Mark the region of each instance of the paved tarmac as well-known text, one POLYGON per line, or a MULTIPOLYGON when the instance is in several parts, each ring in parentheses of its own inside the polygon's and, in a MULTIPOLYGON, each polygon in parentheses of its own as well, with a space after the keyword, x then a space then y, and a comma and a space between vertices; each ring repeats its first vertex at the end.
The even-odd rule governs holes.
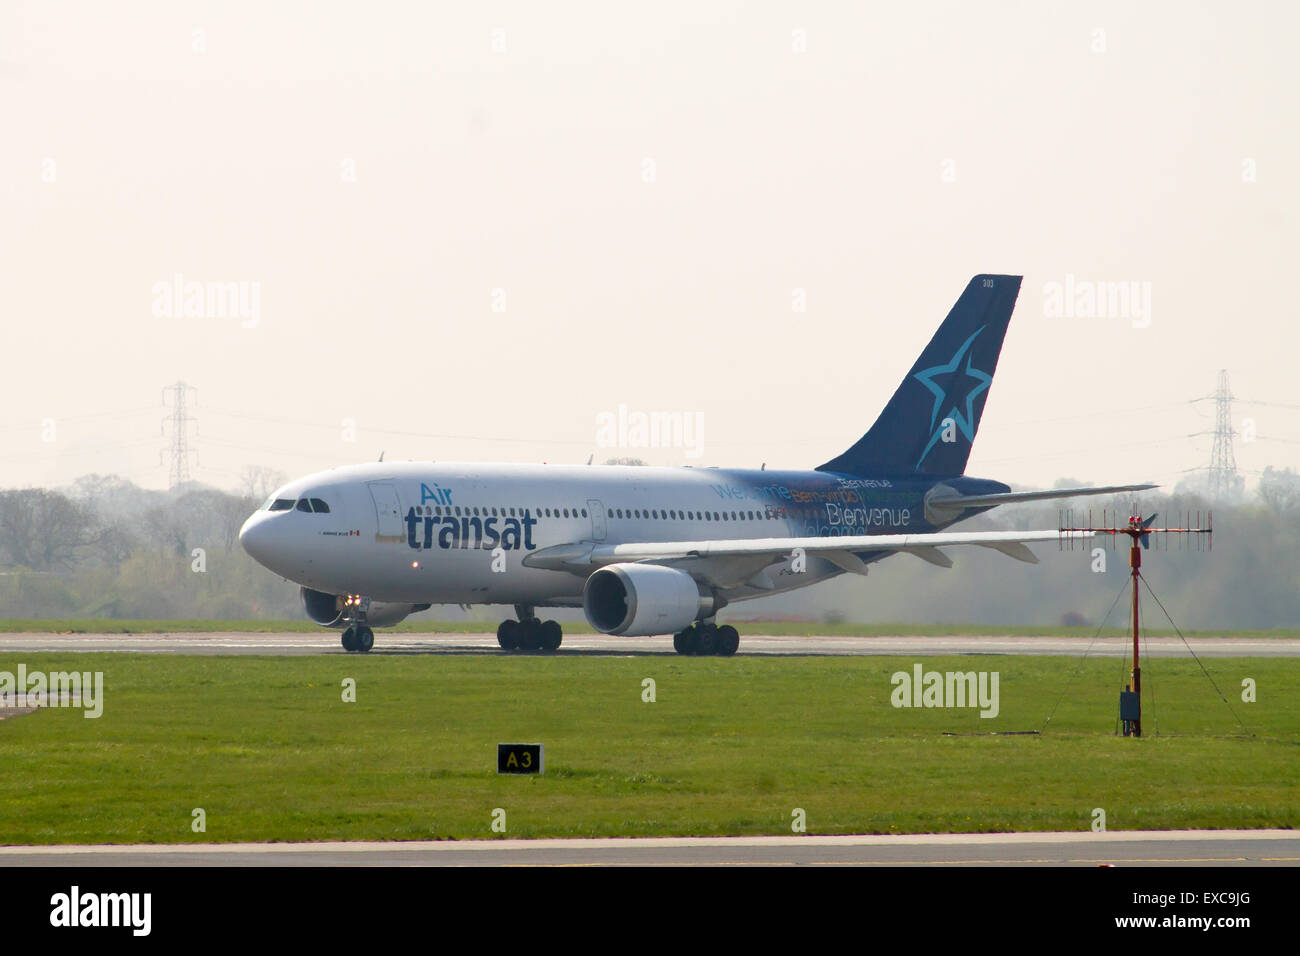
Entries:
POLYGON ((382 843, 220 844, 104 846, 0 847, 0 867, 47 866, 710 866, 723 865, 1012 866, 1294 866, 1300 863, 1300 830, 1205 830, 1193 831, 1049 832, 1037 833, 689 838, 508 840, 382 843))
MULTIPOLYGON (((741 625, 741 655, 822 656, 993 654, 1019 654, 1081 656, 1091 646, 1090 656, 1122 657, 1131 653, 1131 640, 1124 638, 1091 639, 1074 637, 921 636, 871 637, 746 635, 741 625)), ((344 653, 337 632, 313 633, 259 633, 235 632, 134 634, 72 634, 20 633, 0 634, 0 652, 73 652, 98 651, 227 655, 251 654, 278 655, 344 653)), ((1300 638, 1191 638, 1186 644, 1179 638, 1158 637, 1143 641, 1144 654, 1159 657, 1190 657, 1188 645, 1201 657, 1300 657, 1300 638)), ((372 654, 503 654, 493 634, 414 634, 377 631, 372 654)), ((674 654, 670 637, 619 637, 596 634, 567 634, 559 654, 614 655, 674 654)))

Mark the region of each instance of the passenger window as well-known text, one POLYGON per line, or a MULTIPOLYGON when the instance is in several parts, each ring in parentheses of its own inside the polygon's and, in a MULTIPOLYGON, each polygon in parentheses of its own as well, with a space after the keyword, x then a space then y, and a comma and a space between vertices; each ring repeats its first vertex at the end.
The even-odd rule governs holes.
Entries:
POLYGON ((581 512, 581 516, 585 518, 585 517, 589 516, 587 514, 587 510, 582 508, 581 512))
POLYGON ((324 500, 317 498, 311 498, 311 504, 312 508, 315 513, 329 513, 330 511, 329 507, 324 500))
POLYGON ((565 508, 564 510, 563 508, 563 517, 568 518, 569 516, 569 509, 565 508))

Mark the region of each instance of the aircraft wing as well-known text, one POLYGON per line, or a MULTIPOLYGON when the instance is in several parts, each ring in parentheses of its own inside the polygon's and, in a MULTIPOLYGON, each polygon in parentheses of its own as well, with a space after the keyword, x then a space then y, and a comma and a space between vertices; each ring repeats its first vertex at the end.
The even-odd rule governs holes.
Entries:
POLYGON ((1155 484, 1126 485, 1057 489, 1042 491, 996 493, 984 495, 963 496, 954 492, 928 495, 925 502, 927 510, 945 512, 956 512, 972 508, 981 508, 1013 503, 1141 491, 1159 487, 1155 484))
POLYGON ((525 565, 586 574, 599 566, 627 562, 647 562, 666 563, 685 561, 728 563, 728 559, 750 559, 741 563, 760 566, 787 560, 798 548, 808 555, 822 557, 846 571, 865 573, 866 565, 857 554, 861 552, 907 552, 937 565, 948 567, 953 563, 940 548, 978 546, 997 550, 1018 560, 1034 564, 1038 561, 1026 544, 1059 540, 1060 532, 1053 531, 942 532, 938 533, 817 537, 789 537, 610 544, 580 543, 556 546, 533 553, 524 559, 525 565))

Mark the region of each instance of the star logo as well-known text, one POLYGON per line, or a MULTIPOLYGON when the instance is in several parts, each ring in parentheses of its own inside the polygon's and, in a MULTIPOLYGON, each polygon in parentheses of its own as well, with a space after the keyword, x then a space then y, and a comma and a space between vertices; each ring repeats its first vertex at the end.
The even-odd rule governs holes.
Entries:
POLYGON ((943 434, 943 422, 950 418, 969 443, 974 441, 974 402, 991 384, 991 376, 975 368, 968 354, 973 343, 985 327, 981 326, 959 348, 948 363, 923 370, 912 376, 934 394, 931 424, 931 437, 914 468, 918 472, 922 463, 943 434), (963 388, 965 392, 965 408, 963 413, 958 406, 963 388), (940 413, 946 404, 950 409, 941 418, 940 413), (962 369, 963 358, 966 365, 962 369))

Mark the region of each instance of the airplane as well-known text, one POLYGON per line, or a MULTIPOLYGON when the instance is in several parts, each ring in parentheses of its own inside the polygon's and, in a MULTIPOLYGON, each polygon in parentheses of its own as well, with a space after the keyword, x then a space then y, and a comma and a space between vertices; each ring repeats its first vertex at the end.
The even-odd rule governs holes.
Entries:
POLYGON ((614 636, 671 635, 679 654, 731 656, 739 649, 739 631, 715 619, 726 606, 811 585, 845 573, 866 575, 871 564, 902 552, 947 568, 953 564, 944 549, 978 547, 1036 564, 1029 544, 1058 539, 1058 531, 948 532, 954 523, 1007 503, 1146 490, 1149 484, 1012 492, 1008 484, 964 474, 1021 282, 1020 275, 977 275, 968 285, 871 428, 845 452, 811 470, 382 461, 334 468, 294 480, 273 493, 242 527, 239 538, 248 555, 298 586, 305 614, 321 626, 341 628, 344 650, 367 653, 374 646, 374 631, 438 604, 513 605, 517 617, 503 620, 496 633, 502 649, 555 651, 563 643, 560 623, 537 618, 538 608, 581 608, 595 630, 614 636))

